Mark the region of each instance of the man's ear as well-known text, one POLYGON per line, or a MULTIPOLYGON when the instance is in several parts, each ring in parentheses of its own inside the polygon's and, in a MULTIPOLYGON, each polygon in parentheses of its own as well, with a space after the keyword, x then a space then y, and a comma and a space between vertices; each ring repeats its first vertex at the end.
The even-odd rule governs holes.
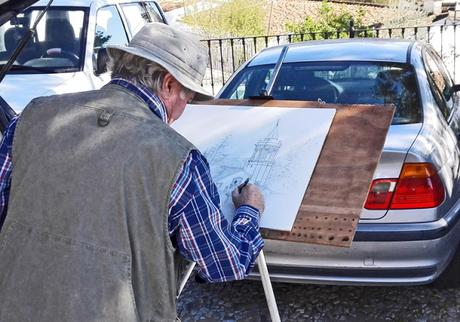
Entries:
POLYGON ((169 98, 173 91, 174 82, 175 80, 173 76, 169 73, 166 73, 161 84, 161 93, 160 95, 164 97, 162 98, 169 98))

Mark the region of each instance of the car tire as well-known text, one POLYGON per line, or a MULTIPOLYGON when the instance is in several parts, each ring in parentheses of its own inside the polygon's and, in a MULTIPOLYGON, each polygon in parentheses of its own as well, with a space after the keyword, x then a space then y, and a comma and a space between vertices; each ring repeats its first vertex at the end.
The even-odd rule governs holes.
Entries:
POLYGON ((433 287, 439 289, 449 289, 456 288, 460 287, 460 252, 458 248, 450 263, 436 280, 432 284, 433 287))

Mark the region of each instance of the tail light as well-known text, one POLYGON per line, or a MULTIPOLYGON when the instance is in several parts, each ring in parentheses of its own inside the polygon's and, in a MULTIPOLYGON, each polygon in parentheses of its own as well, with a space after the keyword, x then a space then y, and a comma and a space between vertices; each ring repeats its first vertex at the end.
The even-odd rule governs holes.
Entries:
POLYGON ((439 206, 444 201, 444 187, 440 178, 432 164, 428 163, 404 163, 399 179, 380 179, 374 180, 371 186, 365 206, 366 209, 375 210, 400 209, 411 209, 430 208, 439 206))
POLYGON ((378 179, 373 181, 365 206, 366 209, 377 210, 388 210, 392 199, 394 190, 398 179, 378 179))

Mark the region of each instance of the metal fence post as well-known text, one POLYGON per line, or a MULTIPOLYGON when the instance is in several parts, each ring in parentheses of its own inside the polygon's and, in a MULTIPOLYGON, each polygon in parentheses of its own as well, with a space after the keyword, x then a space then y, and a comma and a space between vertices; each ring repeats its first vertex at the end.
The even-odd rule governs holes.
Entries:
POLYGON ((232 63, 232 69, 234 73, 235 71, 235 63, 234 46, 234 40, 232 37, 230 40, 231 51, 232 63))
POLYGON ((211 48, 211 40, 207 40, 208 48, 208 52, 210 64, 210 72, 211 84, 212 92, 214 95, 214 86, 213 69, 213 64, 211 48))
POLYGON ((220 61, 222 77, 222 85, 224 85, 225 84, 224 67, 223 48, 222 45, 222 39, 219 39, 219 43, 220 61))
POLYGON ((457 77, 456 69, 457 65, 457 24, 454 24, 453 28, 454 28, 453 32, 454 36, 454 46, 453 50, 454 64, 453 62, 454 69, 453 73, 454 83, 457 84, 458 84, 457 77))
POLYGON ((350 20, 349 25, 349 31, 348 29, 349 34, 349 38, 354 38, 355 36, 354 25, 354 21, 352 20, 350 20))

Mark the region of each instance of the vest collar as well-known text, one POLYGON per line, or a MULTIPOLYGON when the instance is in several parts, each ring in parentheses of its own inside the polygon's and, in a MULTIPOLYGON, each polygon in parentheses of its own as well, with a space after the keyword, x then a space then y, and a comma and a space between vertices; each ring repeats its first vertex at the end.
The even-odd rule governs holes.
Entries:
POLYGON ((121 78, 114 78, 106 85, 113 84, 118 85, 123 87, 131 92, 140 98, 144 102, 148 105, 149 109, 164 122, 167 123, 167 116, 166 109, 163 103, 159 97, 151 90, 146 86, 142 84, 136 85, 129 81, 125 79, 121 78))

